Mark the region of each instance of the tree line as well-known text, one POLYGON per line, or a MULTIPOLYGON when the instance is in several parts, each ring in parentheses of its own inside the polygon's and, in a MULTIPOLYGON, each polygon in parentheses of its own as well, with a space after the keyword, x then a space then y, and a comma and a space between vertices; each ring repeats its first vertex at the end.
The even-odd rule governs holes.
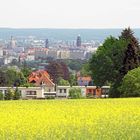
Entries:
POLYGON ((140 96, 140 70, 139 65, 140 67, 140 48, 139 43, 137 39, 134 35, 134 32, 129 28, 127 28, 123 30, 121 34, 118 38, 110 36, 104 42, 97 50, 97 52, 93 54, 92 58, 89 61, 87 65, 88 71, 91 75, 93 79, 95 84, 99 86, 108 85, 112 86, 111 87, 110 93, 110 97, 119 97, 128 96, 128 95, 132 97, 135 96, 140 96), (130 84, 131 80, 136 78, 135 82, 130 86, 130 84), (130 70, 135 70, 133 71, 132 71, 133 75, 132 75, 130 70), (131 88, 134 90, 127 90, 131 88), (137 68, 139 69, 136 70, 133 69, 137 68), (135 83, 136 84, 138 85, 136 87, 135 83), (139 94, 138 91, 138 87, 139 89, 139 94), (136 75, 134 75, 135 72, 136 75), (132 76, 134 77, 130 78, 132 76), (137 92, 134 91, 137 90, 137 92))
POLYGON ((32 70, 28 68, 24 68, 24 67, 20 69, 10 68, 2 68, 4 67, 0 68, 0 86, 2 87, 6 86, 8 87, 12 87, 27 86, 25 85, 29 84, 27 79, 31 71, 32 70))
MULTIPOLYGON (((0 87, 18 87, 22 86, 25 87, 34 86, 33 84, 29 83, 28 82, 28 77, 31 73, 33 70, 29 67, 27 65, 23 65, 20 67, 15 67, 17 68, 9 67, 1 67, 0 70, 0 87)), ((77 80, 75 75, 70 72, 68 67, 64 62, 52 61, 48 63, 50 64, 46 64, 45 70, 49 73, 50 77, 53 81, 55 84, 60 85, 77 85, 77 80)), ((34 71, 36 71, 35 69, 34 71)))

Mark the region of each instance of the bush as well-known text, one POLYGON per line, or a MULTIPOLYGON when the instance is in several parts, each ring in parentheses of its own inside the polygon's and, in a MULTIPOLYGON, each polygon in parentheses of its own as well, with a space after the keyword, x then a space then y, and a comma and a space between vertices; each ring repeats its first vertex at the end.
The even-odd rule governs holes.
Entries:
POLYGON ((0 92, 0 100, 3 100, 4 98, 4 96, 2 92, 0 92))
POLYGON ((4 96, 4 99, 7 100, 11 100, 13 97, 13 93, 11 89, 8 89, 4 96))
POLYGON ((140 67, 137 68, 132 70, 127 73, 123 79, 122 86, 121 84, 120 90, 122 93, 122 97, 140 97, 140 67))
POLYGON ((14 100, 19 100, 21 96, 21 94, 19 90, 18 89, 17 87, 14 92, 13 99, 14 100))
POLYGON ((58 81, 58 85, 61 86, 69 86, 70 85, 68 80, 64 80, 63 78, 59 78, 58 81))
POLYGON ((81 89, 79 88, 71 88, 69 91, 69 98, 73 99, 77 99, 82 98, 82 96, 81 89))

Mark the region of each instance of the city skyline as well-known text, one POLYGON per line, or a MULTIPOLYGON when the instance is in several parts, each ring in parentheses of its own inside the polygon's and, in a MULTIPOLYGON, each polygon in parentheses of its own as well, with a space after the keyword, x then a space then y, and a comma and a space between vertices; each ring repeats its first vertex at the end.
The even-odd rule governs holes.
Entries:
POLYGON ((17 28, 123 28, 127 27, 136 28, 140 28, 139 24, 140 22, 139 16, 140 10, 140 1, 138 0, 128 0, 130 1, 124 0, 117 0, 119 1, 113 0, 108 0, 104 1, 100 0, 60 0, 59 1, 55 0, 35 0, 37 1, 29 0, 13 0, 11 1, 7 0, 1 1, 0 10, 0 18, 1 20, 0 27, 17 28))

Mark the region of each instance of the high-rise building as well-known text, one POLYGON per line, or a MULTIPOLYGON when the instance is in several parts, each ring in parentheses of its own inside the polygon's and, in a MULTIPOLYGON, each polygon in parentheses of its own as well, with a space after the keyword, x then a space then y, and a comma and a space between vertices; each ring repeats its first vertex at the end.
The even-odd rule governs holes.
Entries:
POLYGON ((50 40, 46 39, 45 44, 45 48, 49 48, 49 41, 50 40))
POLYGON ((14 36, 11 36, 10 45, 11 48, 15 48, 16 46, 16 40, 12 37, 14 36))
POLYGON ((3 57, 4 52, 2 46, 0 46, 0 57, 3 57))
POLYGON ((81 38, 79 34, 77 37, 76 46, 79 47, 81 46, 81 38))

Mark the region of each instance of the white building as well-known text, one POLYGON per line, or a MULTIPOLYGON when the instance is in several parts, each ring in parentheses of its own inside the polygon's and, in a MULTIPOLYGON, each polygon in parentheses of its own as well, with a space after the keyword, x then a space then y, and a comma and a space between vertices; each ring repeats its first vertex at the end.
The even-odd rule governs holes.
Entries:
POLYGON ((85 59, 86 55, 86 51, 82 50, 71 50, 70 53, 70 59, 85 59))
POLYGON ((43 58, 47 58, 48 53, 48 49, 46 48, 39 48, 41 49, 36 49, 35 52, 35 59, 43 58))
POLYGON ((10 64, 13 60, 17 60, 18 62, 18 58, 13 56, 8 56, 4 57, 4 61, 3 59, 5 65, 8 64, 10 64))
MULTIPOLYGON (((81 89, 81 93, 83 97, 86 97, 87 92, 87 88, 88 90, 91 89, 95 89, 98 87, 94 86, 87 86, 89 87, 83 86, 72 86, 74 87, 68 86, 58 86, 55 88, 51 88, 49 91, 47 87, 42 86, 40 87, 18 87, 19 92, 20 90, 21 95, 21 99, 41 99, 45 98, 49 96, 51 96, 59 98, 68 98, 69 94, 69 90, 72 88, 79 88, 81 89)), ((102 97, 108 97, 108 93, 110 88, 109 86, 104 86, 100 89, 104 90, 101 92, 103 92, 101 96, 102 97)), ((13 91, 17 88, 15 87, 0 87, 0 92, 4 94, 9 90, 7 89, 9 89, 13 91)))
POLYGON ((58 58, 61 59, 69 59, 70 57, 70 51, 68 50, 62 50, 58 51, 59 53, 58 54, 58 58))
MULTIPOLYGON (((27 87, 29 88, 23 87, 18 87, 19 90, 21 94, 21 98, 24 99, 30 99, 43 98, 44 96, 44 89, 40 87, 27 87)), ((13 90, 13 92, 16 88, 15 87, 11 88, 7 87, 0 87, 0 92, 4 94, 9 90, 7 89, 13 90)))

